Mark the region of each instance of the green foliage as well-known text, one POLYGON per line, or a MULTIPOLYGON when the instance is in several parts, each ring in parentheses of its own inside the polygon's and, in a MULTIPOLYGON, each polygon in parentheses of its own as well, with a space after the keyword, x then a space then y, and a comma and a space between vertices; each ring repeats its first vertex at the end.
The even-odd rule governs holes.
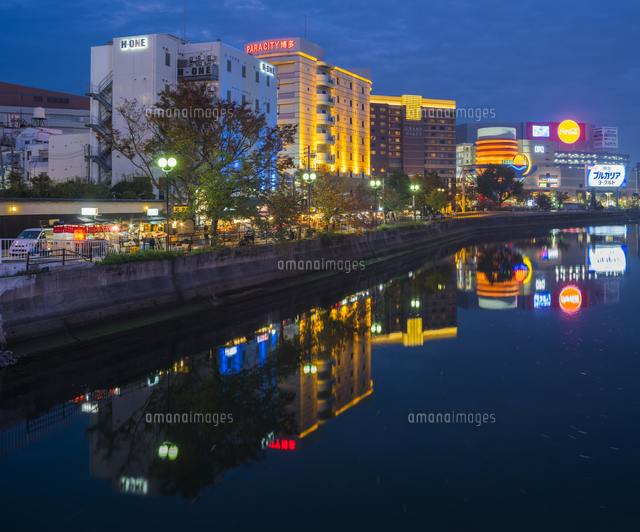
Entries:
POLYGON ((155 195, 153 193, 153 185, 148 177, 141 175, 133 175, 131 176, 126 176, 112 187, 111 190, 116 199, 155 199, 155 195))
POLYGON ((411 196, 410 183, 411 181, 408 175, 404 171, 397 169, 391 172, 385 180, 385 189, 392 189, 406 199, 411 196))
POLYGON ((542 192, 539 192, 536 196, 536 202, 538 206, 539 209, 544 210, 546 211, 550 209, 552 205, 548 195, 542 192))
POLYGON ((555 191, 553 195, 555 201, 558 206, 562 205, 570 199, 570 195, 568 193, 561 191, 555 191))
POLYGON ((496 202, 501 207, 503 202, 510 196, 514 196, 518 197, 522 194, 523 184, 517 180, 513 169, 502 165, 488 165, 486 169, 477 177, 476 184, 476 191, 485 198, 496 202))
POLYGON ((0 191, 0 197, 11 198, 74 198, 97 199, 108 199, 112 197, 111 191, 108 186, 89 183, 78 177, 67 181, 59 182, 55 182, 46 176, 39 176, 32 179, 30 187, 23 183, 17 182, 11 182, 9 187, 0 191))
POLYGON ((186 255, 183 251, 146 250, 136 253, 129 254, 125 253, 115 254, 110 254, 104 259, 96 263, 96 265, 101 266, 118 265, 137 262, 158 261, 168 260, 186 255))
POLYGON ((255 210, 252 219, 257 230, 267 235, 268 238, 282 244, 289 239, 294 226, 298 225, 302 215, 307 213, 304 196, 300 192, 296 192, 286 176, 282 176, 280 185, 274 189, 266 189, 259 197, 260 204, 266 208, 266 213, 255 210))
POLYGON ((317 236, 320 238, 322 246, 324 247, 328 247, 334 244, 336 240, 336 234, 330 231, 321 231, 323 232, 319 232, 317 236))
POLYGON ((435 189, 426 197, 426 204, 430 206, 435 212, 439 212, 447 205, 449 201, 445 193, 435 189))

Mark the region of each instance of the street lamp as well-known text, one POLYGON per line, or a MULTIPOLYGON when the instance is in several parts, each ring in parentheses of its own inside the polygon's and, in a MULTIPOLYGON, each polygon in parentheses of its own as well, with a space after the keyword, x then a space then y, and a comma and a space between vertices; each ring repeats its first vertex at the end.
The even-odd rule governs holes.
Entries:
POLYGON ((166 230, 167 252, 170 248, 169 223, 169 186, 168 173, 176 166, 177 162, 174 157, 164 158, 166 157, 161 157, 158 161, 158 165, 165 174, 166 190, 166 230))
POLYGON ((419 185, 415 184, 412 184, 410 187, 412 191, 413 195, 413 204, 414 218, 414 222, 416 221, 416 217, 415 200, 415 195, 416 193, 419 189, 419 185))
POLYGON ((308 225, 310 230, 311 203, 311 184, 316 180, 316 174, 312 172, 312 173, 304 172, 303 176, 304 181, 307 183, 308 189, 308 225))
POLYGON ((378 191, 381 185, 382 184, 380 180, 373 180, 373 179, 369 181, 372 188, 373 188, 375 197, 374 202, 373 217, 374 215, 374 228, 377 224, 376 221, 375 214, 377 210, 377 197, 378 191))

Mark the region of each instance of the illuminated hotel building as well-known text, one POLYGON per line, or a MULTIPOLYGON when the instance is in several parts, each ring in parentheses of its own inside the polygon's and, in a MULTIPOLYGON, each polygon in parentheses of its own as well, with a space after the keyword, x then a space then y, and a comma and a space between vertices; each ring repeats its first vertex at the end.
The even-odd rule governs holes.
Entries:
POLYGON ((307 168, 307 153, 316 154, 309 162, 311 167, 356 177, 363 177, 370 174, 369 144, 369 115, 371 83, 371 72, 367 69, 343 69, 325 61, 323 48, 301 38, 292 38, 272 41, 264 41, 246 44, 245 52, 278 67, 278 103, 277 116, 278 124, 296 124, 298 128, 294 143, 285 149, 293 157, 296 168, 307 168))
POLYGON ((371 166, 373 175, 382 176, 397 169, 402 170, 409 175, 421 174, 425 171, 437 173, 441 178, 450 180, 455 178, 456 152, 456 103, 452 100, 435 100, 412 95, 394 96, 371 95, 371 166))

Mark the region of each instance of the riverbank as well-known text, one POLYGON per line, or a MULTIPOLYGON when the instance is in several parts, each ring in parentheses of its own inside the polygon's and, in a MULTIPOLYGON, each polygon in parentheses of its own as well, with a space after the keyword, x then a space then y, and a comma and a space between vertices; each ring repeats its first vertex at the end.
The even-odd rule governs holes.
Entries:
POLYGON ((436 223, 374 231, 361 235, 337 235, 332 245, 323 244, 319 239, 288 243, 284 246, 273 245, 183 256, 164 261, 135 263, 113 266, 97 266, 72 270, 61 270, 17 277, 0 279, 0 324, 10 346, 28 339, 48 338, 54 345, 60 335, 73 335, 74 331, 89 326, 104 326, 121 320, 146 323, 163 321, 173 315, 215 308, 225 300, 248 300, 269 290, 298 289, 301 285, 321 279, 333 284, 333 277, 347 271, 354 272, 380 262, 449 242, 454 242, 478 233, 530 227, 611 223, 625 223, 625 213, 558 213, 543 215, 520 215, 451 220, 436 223))

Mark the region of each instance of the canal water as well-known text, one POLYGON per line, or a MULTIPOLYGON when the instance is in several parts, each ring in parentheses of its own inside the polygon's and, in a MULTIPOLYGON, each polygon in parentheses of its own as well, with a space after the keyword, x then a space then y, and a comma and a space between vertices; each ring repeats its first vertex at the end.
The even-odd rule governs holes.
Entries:
POLYGON ((5 530, 349 530, 640 530, 639 399, 640 261, 638 224, 534 230, 480 237, 264 297, 110 339, 54 348, 0 371, 0 529, 5 530))

